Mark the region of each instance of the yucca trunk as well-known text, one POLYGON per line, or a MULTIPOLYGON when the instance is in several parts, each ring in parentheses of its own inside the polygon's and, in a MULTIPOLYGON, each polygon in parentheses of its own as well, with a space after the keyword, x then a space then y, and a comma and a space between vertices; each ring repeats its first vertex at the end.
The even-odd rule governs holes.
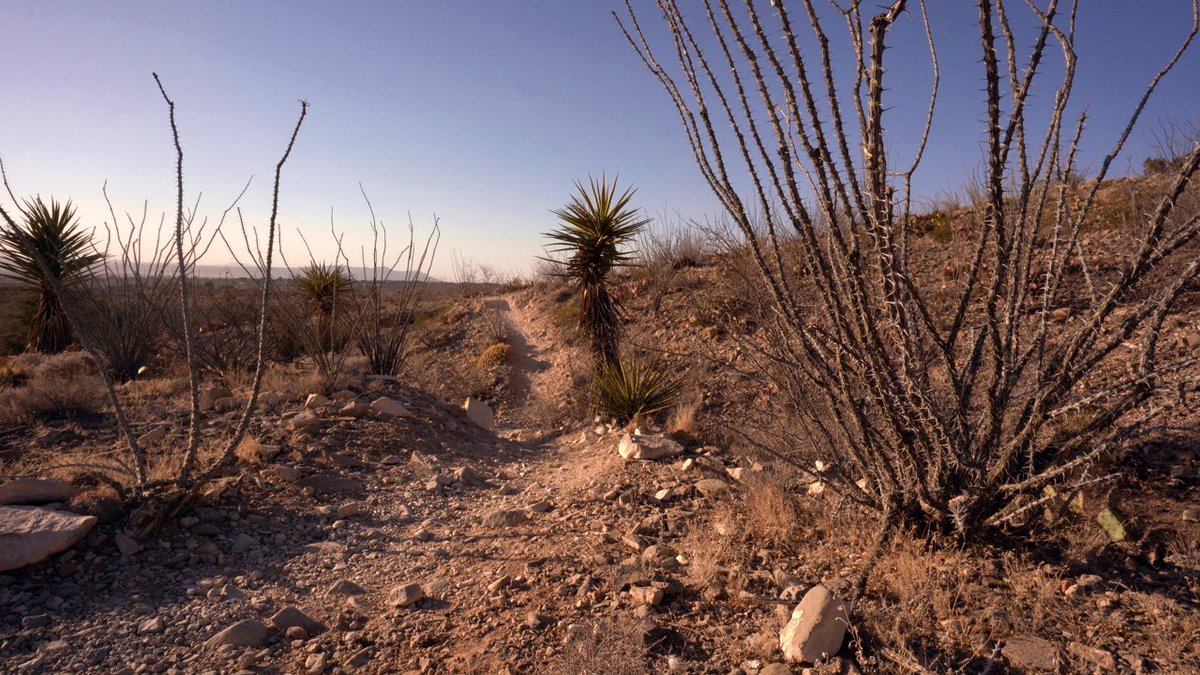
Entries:
POLYGON ((52 290, 43 288, 39 296, 31 321, 27 338, 26 351, 52 354, 62 352, 73 343, 74 337, 60 302, 52 290))

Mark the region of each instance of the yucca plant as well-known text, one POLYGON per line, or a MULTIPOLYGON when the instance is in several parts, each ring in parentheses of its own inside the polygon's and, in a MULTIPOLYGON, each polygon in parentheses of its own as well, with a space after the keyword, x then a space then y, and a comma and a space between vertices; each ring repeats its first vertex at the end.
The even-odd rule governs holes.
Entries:
POLYGON ((619 358, 597 368, 592 378, 592 390, 595 407, 615 418, 620 425, 637 419, 653 416, 671 407, 679 395, 682 383, 679 378, 662 369, 641 364, 634 360, 623 362, 619 358))
POLYGON ((321 262, 315 262, 302 268, 295 280, 296 286, 303 296, 315 305, 320 313, 326 317, 333 316, 339 297, 351 289, 351 281, 340 265, 332 265, 321 262))
POLYGON ((314 262, 302 268, 294 281, 300 293, 316 310, 316 329, 320 339, 320 346, 323 351, 332 351, 347 338, 337 316, 341 298, 352 290, 352 280, 340 265, 314 262))
POLYGON ((608 283, 610 273, 617 267, 627 264, 635 252, 625 248, 651 220, 640 217, 639 211, 629 206, 635 191, 631 188, 619 193, 616 178, 611 184, 603 177, 598 181, 589 177, 588 188, 576 181, 577 193, 564 208, 552 211, 562 223, 559 229, 545 234, 552 242, 546 249, 552 254, 566 254, 565 260, 544 258, 560 266, 564 275, 572 280, 579 296, 579 325, 587 332, 599 369, 619 363, 619 344, 621 333, 621 311, 619 303, 610 291, 608 283))
POLYGON ((89 233, 81 229, 74 207, 69 200, 63 204, 52 198, 48 205, 40 196, 24 201, 24 237, 7 229, 0 231, 0 271, 6 276, 36 288, 39 294, 25 344, 28 352, 60 353, 73 342, 74 338, 59 297, 54 291, 55 284, 69 292, 75 290, 91 277, 95 266, 105 258, 94 249, 89 233), (45 268, 38 264, 38 254, 45 261, 45 268))

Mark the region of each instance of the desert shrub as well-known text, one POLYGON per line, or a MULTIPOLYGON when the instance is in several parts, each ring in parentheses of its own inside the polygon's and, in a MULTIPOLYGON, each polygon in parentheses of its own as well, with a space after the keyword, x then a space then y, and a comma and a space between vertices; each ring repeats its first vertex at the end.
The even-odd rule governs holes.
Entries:
POLYGON ((102 412, 107 407, 107 395, 102 382, 93 374, 96 369, 95 363, 88 355, 78 352, 64 352, 53 356, 29 354, 15 358, 8 366, 21 384, 0 388, 0 427, 14 426, 39 420, 68 418, 102 412))
POLYGON ((592 377, 592 395, 595 407, 623 424, 643 418, 649 418, 667 410, 673 405, 681 389, 681 380, 664 369, 643 364, 629 358, 600 366, 592 377))
POLYGON ((588 188, 576 182, 577 193, 564 208, 553 211, 562 223, 558 230, 545 234, 552 242, 548 247, 550 256, 545 259, 559 264, 565 275, 571 279, 578 297, 578 324, 587 334, 598 367, 618 362, 621 331, 621 307, 609 288, 609 276, 616 268, 629 264, 634 254, 624 247, 633 241, 649 221, 630 206, 635 190, 629 189, 619 193, 616 180, 611 184, 603 177, 598 181, 590 179, 588 188))
POLYGON ((36 305, 28 330, 26 350, 54 353, 64 350, 75 340, 65 313, 60 294, 77 292, 92 275, 97 264, 103 261, 103 256, 94 249, 90 235, 82 229, 71 201, 62 204, 52 198, 48 204, 40 196, 25 201, 19 212, 25 217, 22 226, 12 222, 9 229, 0 229, 0 274, 38 290, 36 305))
POLYGON ((1072 264, 1084 258, 1081 235, 1097 203, 1097 195, 1159 84, 1174 69, 1200 30, 1196 19, 1178 49, 1146 87, 1090 183, 1076 184, 1079 137, 1087 117, 1068 116, 1076 64, 1075 12, 1033 7, 1014 22, 1000 2, 977 2, 987 150, 976 190, 967 194, 980 235, 964 239, 964 269, 951 284, 922 273, 912 254, 913 183, 933 121, 938 82, 932 30, 920 52, 933 55, 932 95, 920 108, 928 117, 913 160, 891 158, 889 65, 891 31, 899 21, 925 21, 926 6, 896 0, 871 19, 853 2, 833 22, 849 32, 845 56, 824 40, 830 17, 784 3, 726 5, 711 13, 666 0, 658 5, 670 36, 662 53, 646 35, 631 2, 619 21, 626 38, 676 106, 695 161, 740 235, 768 313, 753 346, 751 370, 774 388, 775 419, 796 424, 798 434, 777 433, 765 448, 804 466, 804 455, 824 457, 835 467, 821 479, 845 498, 878 511, 890 526, 979 539, 1013 522, 1047 486, 1075 488, 1115 478, 1116 474, 1092 470, 1171 406, 1161 403, 1184 361, 1157 348, 1160 328, 1200 269, 1188 245, 1200 234, 1200 218, 1182 197, 1200 167, 1200 144, 1190 143, 1178 170, 1163 183, 1154 208, 1133 227, 1135 240, 1103 287, 1086 276, 1082 293, 1071 277, 1072 264), (1052 419, 1084 405, 1098 409, 1098 416, 1069 441, 1049 442, 1052 419), (1061 55, 1066 73, 1053 97, 1029 97, 1049 60, 1061 55), (863 89, 842 90, 833 64, 844 56, 863 89), (796 19, 821 36, 820 49, 803 54, 796 19), (1087 320, 1062 323, 1053 320, 1054 308, 1071 303, 1087 320), (1026 55, 1014 54, 1012 44, 1033 44, 1026 55))

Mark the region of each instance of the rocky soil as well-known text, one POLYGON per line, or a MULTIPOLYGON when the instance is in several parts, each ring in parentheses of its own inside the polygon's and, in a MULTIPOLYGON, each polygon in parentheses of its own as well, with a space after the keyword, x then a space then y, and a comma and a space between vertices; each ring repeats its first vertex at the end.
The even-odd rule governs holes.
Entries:
MULTIPOLYGON (((871 554, 876 523, 815 490, 795 502, 781 498, 776 473, 733 451, 711 427, 736 424, 738 406, 764 393, 729 380, 705 379, 700 399, 713 413, 707 429, 677 443, 648 428, 629 434, 598 419, 580 425, 572 363, 584 357, 554 325, 554 303, 529 290, 475 302, 508 331, 508 369, 485 383, 496 424, 418 388, 383 379, 350 382, 345 392, 304 402, 272 401, 258 435, 260 452, 169 526, 144 539, 123 528, 123 517, 101 519, 76 546, 37 564, 0 574, 0 672, 207 673, 715 673, 771 675, 793 672, 1194 672, 1200 665, 1196 542, 1167 539, 1153 561, 1144 546, 1108 547, 1095 527, 1077 534, 1083 545, 1030 555, 999 542, 992 552, 927 551, 917 541, 885 551, 857 604, 853 579, 871 554)), ((1159 485, 1180 538, 1196 534, 1196 455, 1175 445, 1139 463, 1127 490, 1159 485)), ((672 319, 637 329, 632 337, 684 350, 683 335, 732 354, 738 346, 697 328, 687 290, 705 270, 682 273, 661 299, 672 319)), ((490 339, 454 325, 459 341, 423 361, 427 372, 445 371, 466 340, 481 349, 490 339)), ((208 421, 217 424, 236 413, 212 411, 208 421)))

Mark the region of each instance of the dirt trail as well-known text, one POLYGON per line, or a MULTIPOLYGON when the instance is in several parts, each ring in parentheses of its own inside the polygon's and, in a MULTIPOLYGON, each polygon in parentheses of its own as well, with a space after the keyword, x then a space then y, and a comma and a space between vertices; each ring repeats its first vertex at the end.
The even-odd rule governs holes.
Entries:
POLYGON ((514 389, 498 435, 474 427, 463 414, 421 391, 393 384, 380 393, 398 400, 414 414, 409 419, 340 418, 325 410, 323 429, 242 478, 239 487, 201 507, 182 526, 126 555, 104 541, 86 550, 83 567, 69 561, 0 585, 0 599, 15 609, 0 620, 0 671, 9 672, 367 672, 554 672, 567 627, 616 610, 623 600, 603 586, 596 572, 631 554, 611 523, 625 523, 644 507, 611 496, 631 489, 615 449, 616 437, 576 431, 569 440, 537 426, 538 408, 554 404, 570 384, 573 350, 554 344, 553 331, 511 295, 486 301, 509 323, 514 389), (287 638, 278 630, 243 646, 196 646, 241 621, 263 622, 287 606, 296 608, 321 624, 303 638, 287 638), (396 588, 419 583, 425 597, 414 604, 396 606, 396 588), (537 445, 512 441, 532 433, 537 445), (21 623, 19 617, 48 617, 21 623))
POLYGON ((579 352, 555 338, 553 329, 514 294, 487 299, 484 306, 496 312, 509 328, 508 341, 512 350, 508 365, 510 369, 510 388, 503 401, 508 409, 500 422, 505 434, 515 438, 535 438, 544 435, 547 412, 561 409, 567 393, 572 387, 571 374, 578 366, 579 352))

